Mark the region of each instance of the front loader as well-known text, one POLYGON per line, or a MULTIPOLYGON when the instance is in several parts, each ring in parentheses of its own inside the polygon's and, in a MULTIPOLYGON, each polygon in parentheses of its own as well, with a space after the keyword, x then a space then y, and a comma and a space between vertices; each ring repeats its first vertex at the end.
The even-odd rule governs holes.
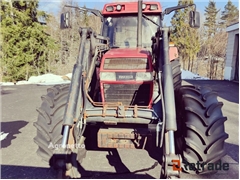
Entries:
MULTIPOLYGON (((67 85, 57 85, 47 90, 47 95, 42 96, 42 106, 36 110, 40 113, 37 121, 34 125, 37 129, 37 136, 33 139, 39 147, 37 153, 53 167, 58 170, 58 177, 81 178, 79 168, 88 150, 102 150, 122 148, 144 149, 148 151, 149 155, 157 159, 162 166, 162 178, 180 177, 181 171, 198 174, 211 173, 207 168, 203 169, 193 166, 184 170, 184 164, 205 163, 217 163, 226 153, 224 149, 224 142, 228 137, 224 129, 224 123, 227 118, 222 115, 221 108, 223 104, 217 101, 217 95, 208 88, 196 86, 181 86, 181 70, 178 58, 177 48, 169 43, 170 28, 161 26, 164 16, 176 10, 193 6, 194 10, 189 12, 189 25, 194 28, 200 27, 199 15, 194 4, 177 6, 168 8, 163 11, 159 2, 123 2, 109 3, 105 5, 102 12, 93 9, 65 6, 69 8, 75 8, 81 11, 87 11, 99 17, 102 22, 101 35, 96 34, 91 28, 79 28, 79 33, 81 37, 78 56, 73 71, 71 83, 67 85)), ((61 15, 61 29, 71 28, 71 13, 67 12, 61 15)))

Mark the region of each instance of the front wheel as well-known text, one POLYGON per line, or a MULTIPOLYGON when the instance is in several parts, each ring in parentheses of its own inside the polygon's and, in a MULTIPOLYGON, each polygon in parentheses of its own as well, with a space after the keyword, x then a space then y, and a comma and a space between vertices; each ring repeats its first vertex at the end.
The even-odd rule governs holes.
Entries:
POLYGON ((218 102, 216 93, 212 92, 212 90, 208 88, 201 87, 187 86, 183 86, 175 93, 176 99, 176 105, 177 119, 178 129, 176 133, 176 145, 178 153, 182 155, 183 163, 185 163, 183 170, 189 173, 198 173, 196 174, 212 173, 206 167, 196 166, 196 163, 199 163, 200 165, 218 162, 222 157, 226 155, 224 148, 224 144, 226 139, 228 138, 228 134, 225 133, 224 122, 228 119, 222 115, 222 110, 221 110, 223 103, 218 102))
MULTIPOLYGON (((37 130, 37 135, 34 139, 34 141, 38 146, 37 154, 45 161, 49 162, 50 166, 54 168, 58 167, 57 159, 55 162, 55 158, 54 150, 61 145, 62 139, 62 130, 64 111, 67 104, 67 100, 69 89, 69 85, 58 85, 47 90, 47 95, 42 96, 42 103, 41 107, 37 109, 39 115, 37 120, 34 124, 37 130)), ((80 178, 80 174, 78 171, 78 167, 84 157, 85 157, 86 153, 85 144, 78 148, 72 148, 72 153, 70 154, 71 164, 66 164, 68 171, 59 173, 59 177, 64 176, 62 177, 80 178)), ((70 131, 69 139, 73 139, 73 133, 74 132, 70 131)), ((74 145, 73 141, 72 144, 70 145, 74 145)))

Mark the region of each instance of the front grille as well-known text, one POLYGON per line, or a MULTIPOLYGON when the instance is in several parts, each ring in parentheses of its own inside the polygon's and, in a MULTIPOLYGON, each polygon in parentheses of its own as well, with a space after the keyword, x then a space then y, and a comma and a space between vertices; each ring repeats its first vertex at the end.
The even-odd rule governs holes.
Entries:
POLYGON ((104 84, 103 86, 104 90, 104 94, 105 102, 122 102, 123 105, 130 105, 147 106, 149 105, 151 89, 151 84, 104 84))
POLYGON ((104 62, 104 69, 109 70, 111 69, 120 70, 143 69, 149 69, 148 61, 147 58, 114 58, 112 59, 105 59, 104 62))

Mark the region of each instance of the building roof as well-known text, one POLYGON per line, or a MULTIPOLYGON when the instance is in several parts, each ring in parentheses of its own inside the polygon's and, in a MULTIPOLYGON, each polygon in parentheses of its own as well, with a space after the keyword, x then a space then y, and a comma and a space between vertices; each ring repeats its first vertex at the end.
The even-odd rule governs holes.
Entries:
POLYGON ((228 32, 236 30, 240 29, 239 28, 239 22, 235 23, 231 25, 227 26, 226 31, 228 32))

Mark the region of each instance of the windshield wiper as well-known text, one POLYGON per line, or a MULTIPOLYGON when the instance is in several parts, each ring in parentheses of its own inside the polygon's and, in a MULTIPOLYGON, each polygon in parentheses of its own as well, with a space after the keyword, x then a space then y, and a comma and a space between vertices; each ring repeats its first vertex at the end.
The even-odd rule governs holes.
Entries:
POLYGON ((149 18, 144 14, 142 14, 142 18, 143 17, 157 26, 160 27, 160 25, 159 25, 151 19, 149 18))

